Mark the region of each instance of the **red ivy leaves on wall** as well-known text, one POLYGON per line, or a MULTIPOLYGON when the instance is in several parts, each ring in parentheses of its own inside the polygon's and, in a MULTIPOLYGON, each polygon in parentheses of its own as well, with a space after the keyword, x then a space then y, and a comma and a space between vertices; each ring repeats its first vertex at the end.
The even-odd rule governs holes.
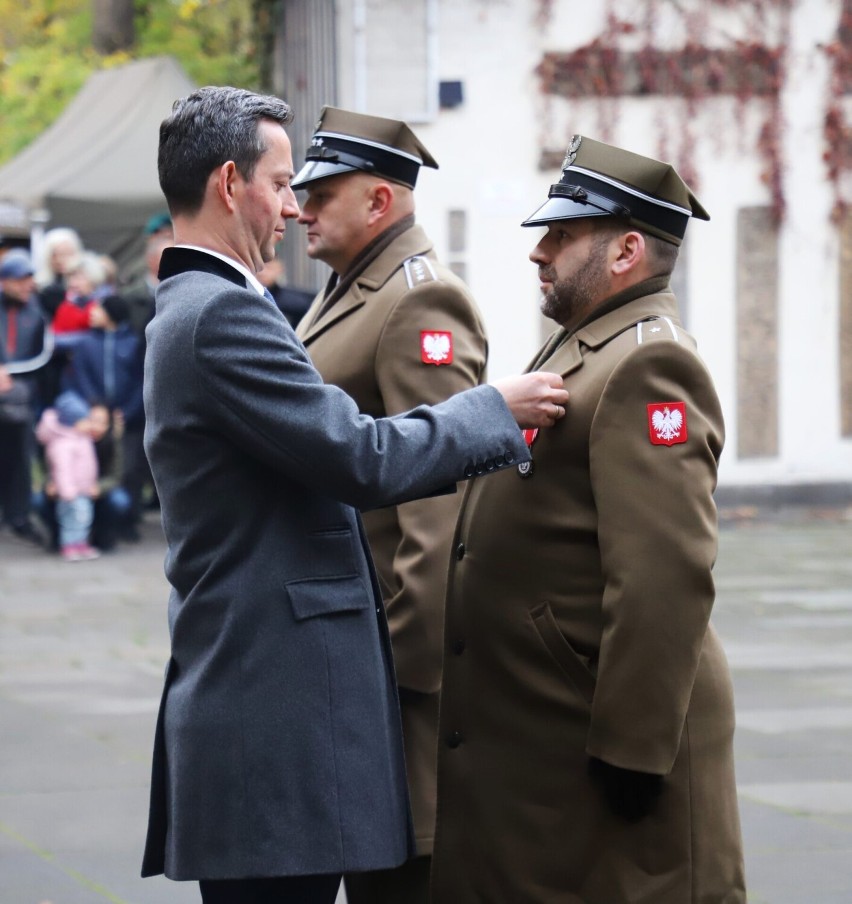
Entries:
POLYGON ((834 41, 823 48, 830 60, 830 74, 824 126, 825 149, 823 155, 828 177, 833 187, 835 197, 832 213, 832 222, 839 223, 846 218, 850 205, 843 195, 841 184, 844 174, 852 168, 852 131, 843 111, 843 96, 852 92, 852 0, 843 0, 840 20, 834 41))
MULTIPOLYGON (((574 99, 616 100, 623 97, 677 97, 683 100, 678 167, 686 180, 697 187, 698 177, 694 164, 694 126, 699 106, 706 99, 725 95, 734 97, 741 112, 749 101, 762 100, 765 111, 756 146, 763 162, 762 177, 771 194, 773 211, 779 221, 784 215, 781 91, 784 83, 789 33, 789 11, 792 0, 707 0, 689 5, 681 0, 668 0, 669 5, 683 18, 687 39, 678 50, 660 49, 656 35, 660 0, 644 0, 639 6, 639 17, 629 21, 616 15, 614 0, 607 0, 604 29, 594 40, 571 52, 546 52, 537 68, 542 93, 574 99), (725 39, 722 46, 709 46, 705 41, 713 6, 730 9, 741 8, 754 20, 747 33, 763 35, 777 33, 776 42, 725 39), (622 37, 628 35, 642 43, 639 50, 623 50, 622 37)), ((605 141, 618 114, 610 104, 601 107, 601 127, 605 141)), ((552 18, 552 0, 537 0, 537 19, 544 27, 552 18)), ((846 61, 848 71, 852 73, 852 57, 846 61)), ((548 153, 541 160, 550 164, 552 157, 548 153)), ((852 8, 852 0, 843 0, 846 7, 852 8)), ((667 136, 659 134, 661 145, 667 136)))

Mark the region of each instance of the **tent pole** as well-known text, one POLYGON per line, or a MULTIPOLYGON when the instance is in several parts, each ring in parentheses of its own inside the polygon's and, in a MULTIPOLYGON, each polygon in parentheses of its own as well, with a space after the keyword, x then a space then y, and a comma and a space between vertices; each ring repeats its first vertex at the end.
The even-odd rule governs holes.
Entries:
POLYGON ((41 260, 43 249, 46 224, 50 221, 51 217, 50 212, 43 207, 40 207, 29 210, 30 235, 30 253, 35 266, 39 267, 41 260))

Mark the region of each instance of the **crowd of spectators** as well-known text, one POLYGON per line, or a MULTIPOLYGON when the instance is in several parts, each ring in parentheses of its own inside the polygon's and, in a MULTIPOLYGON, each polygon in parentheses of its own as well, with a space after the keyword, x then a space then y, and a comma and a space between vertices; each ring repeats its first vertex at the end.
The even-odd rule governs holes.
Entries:
POLYGON ((144 417, 142 390, 145 328, 152 318, 160 253, 173 242, 170 219, 165 215, 152 218, 145 228, 145 248, 140 275, 123 283, 113 260, 86 248, 76 231, 64 227, 46 232, 36 260, 25 247, 0 248, 0 528, 26 543, 40 544, 70 563, 92 559, 122 543, 139 540, 138 526, 146 508, 156 507, 157 501, 143 447, 144 417))

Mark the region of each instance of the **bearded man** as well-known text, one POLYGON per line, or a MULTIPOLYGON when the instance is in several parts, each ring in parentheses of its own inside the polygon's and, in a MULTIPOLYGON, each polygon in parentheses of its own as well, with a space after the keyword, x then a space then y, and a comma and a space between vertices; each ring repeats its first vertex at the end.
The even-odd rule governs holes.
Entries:
POLYGON ((565 417, 552 432, 526 431, 533 462, 469 486, 458 521, 448 582, 440 727, 437 824, 432 870, 433 902, 555 904, 739 904, 746 898, 733 760, 734 708, 729 668, 709 618, 714 599, 713 566, 718 545, 713 494, 723 439, 722 412, 709 374, 680 322, 669 280, 690 217, 710 218, 670 165, 576 135, 548 200, 523 224, 548 230, 530 255, 541 280, 544 313, 560 325, 531 365, 561 374, 573 400, 565 417))

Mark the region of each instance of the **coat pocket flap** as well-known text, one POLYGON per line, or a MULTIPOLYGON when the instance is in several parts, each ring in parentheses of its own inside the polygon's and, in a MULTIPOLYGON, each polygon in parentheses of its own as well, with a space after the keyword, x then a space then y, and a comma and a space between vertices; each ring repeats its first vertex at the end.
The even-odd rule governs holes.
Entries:
POLYGON ((348 576, 307 579, 288 582, 286 586, 296 620, 336 613, 366 609, 372 605, 372 597, 357 574, 348 576))
POLYGON ((540 637, 551 654, 586 703, 591 706, 593 701, 596 682, 595 678, 562 634, 550 606, 546 603, 529 612, 540 637))

